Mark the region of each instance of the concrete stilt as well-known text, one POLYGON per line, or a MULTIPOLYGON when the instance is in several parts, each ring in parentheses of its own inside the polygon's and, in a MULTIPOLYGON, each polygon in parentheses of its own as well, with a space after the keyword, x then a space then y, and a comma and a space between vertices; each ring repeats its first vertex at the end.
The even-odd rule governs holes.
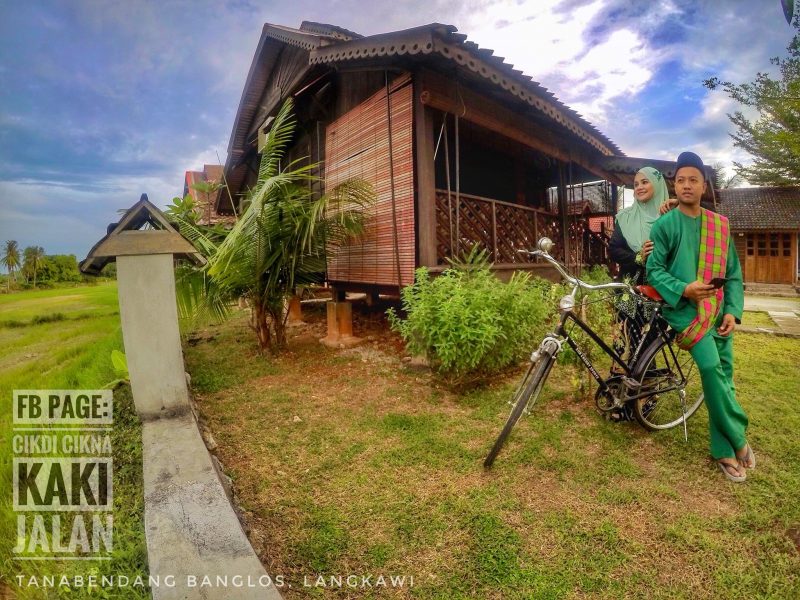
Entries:
POLYGON ((295 295, 288 300, 288 317, 287 322, 289 325, 298 324, 303 322, 301 304, 300 298, 295 295))
POLYGON ((353 335, 352 311, 352 303, 345 301, 340 302, 334 301, 327 302, 327 325, 328 329, 326 337, 319 340, 325 345, 331 347, 339 348, 355 346, 363 340, 353 335))

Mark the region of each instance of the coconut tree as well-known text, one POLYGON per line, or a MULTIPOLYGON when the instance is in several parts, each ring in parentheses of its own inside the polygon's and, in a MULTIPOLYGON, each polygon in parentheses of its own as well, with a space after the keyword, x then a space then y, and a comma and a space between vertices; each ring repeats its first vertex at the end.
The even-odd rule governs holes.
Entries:
POLYGON ((246 197, 244 209, 235 225, 219 245, 202 229, 184 220, 180 223, 181 231, 208 254, 208 264, 202 272, 202 283, 196 278, 183 280, 190 291, 184 295, 184 306, 212 312, 218 314, 225 312, 225 303, 244 296, 251 309, 251 323, 261 350, 277 351, 286 346, 287 301, 298 286, 322 280, 326 265, 326 253, 345 244, 363 231, 364 207, 374 200, 374 192, 369 184, 361 180, 349 180, 317 197, 312 190, 317 164, 302 164, 303 158, 284 165, 286 151, 293 138, 295 127, 291 100, 287 100, 279 112, 268 135, 262 156, 257 181, 246 197), (196 301, 201 294, 203 302, 196 301))
POLYGON ((18 242, 14 240, 6 240, 3 255, 0 259, 0 264, 6 267, 8 272, 7 285, 7 290, 10 291, 10 284, 11 280, 14 276, 15 271, 20 267, 20 258, 18 242))
POLYGON ((23 255, 23 265, 22 269, 28 280, 32 275, 33 279, 33 287, 36 288, 38 271, 45 256, 44 249, 40 246, 30 246, 25 248, 23 255))

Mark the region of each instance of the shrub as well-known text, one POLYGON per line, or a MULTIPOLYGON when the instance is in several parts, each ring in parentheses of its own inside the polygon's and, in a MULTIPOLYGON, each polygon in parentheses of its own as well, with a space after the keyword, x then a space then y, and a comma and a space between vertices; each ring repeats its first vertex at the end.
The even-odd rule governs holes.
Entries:
POLYGON ((401 334, 411 354, 426 356, 431 366, 447 383, 457 386, 476 383, 517 363, 530 352, 544 328, 544 316, 549 307, 543 300, 551 284, 521 272, 514 274, 508 283, 501 282, 492 274, 484 255, 472 252, 466 263, 454 265, 433 279, 425 268, 417 269, 415 283, 402 291, 402 307, 408 318, 402 319, 391 309, 388 314, 392 328, 401 334))
POLYGON ((46 315, 37 315, 31 320, 31 324, 35 325, 62 321, 66 320, 66 316, 62 313, 59 312, 46 315))

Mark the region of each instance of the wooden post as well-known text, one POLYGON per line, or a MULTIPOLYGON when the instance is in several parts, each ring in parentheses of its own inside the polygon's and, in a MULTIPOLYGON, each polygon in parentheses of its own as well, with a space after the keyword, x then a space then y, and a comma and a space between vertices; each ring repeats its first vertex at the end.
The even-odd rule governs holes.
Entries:
POLYGON ((493 261, 496 262, 498 261, 498 249, 497 238, 496 215, 496 202, 491 202, 492 212, 492 253, 493 261))
POLYGON ((564 163, 559 163, 558 169, 559 181, 558 191, 557 195, 560 215, 561 219, 564 264, 568 266, 570 254, 569 233, 568 229, 569 225, 568 208, 567 193, 565 181, 565 172, 564 163))
POLYGON ((435 175, 434 152, 434 126, 432 109, 421 103, 419 96, 421 89, 419 82, 415 80, 414 87, 414 140, 416 151, 416 195, 417 256, 418 266, 436 267, 437 262, 435 175))

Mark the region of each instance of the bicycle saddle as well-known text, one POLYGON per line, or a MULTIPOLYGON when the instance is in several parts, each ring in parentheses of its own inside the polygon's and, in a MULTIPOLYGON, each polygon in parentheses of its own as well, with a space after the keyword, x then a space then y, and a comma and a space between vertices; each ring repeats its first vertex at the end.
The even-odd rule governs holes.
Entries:
POLYGON ((654 287, 647 285, 638 285, 635 289, 640 293, 648 298, 657 302, 663 302, 663 298, 654 287))

